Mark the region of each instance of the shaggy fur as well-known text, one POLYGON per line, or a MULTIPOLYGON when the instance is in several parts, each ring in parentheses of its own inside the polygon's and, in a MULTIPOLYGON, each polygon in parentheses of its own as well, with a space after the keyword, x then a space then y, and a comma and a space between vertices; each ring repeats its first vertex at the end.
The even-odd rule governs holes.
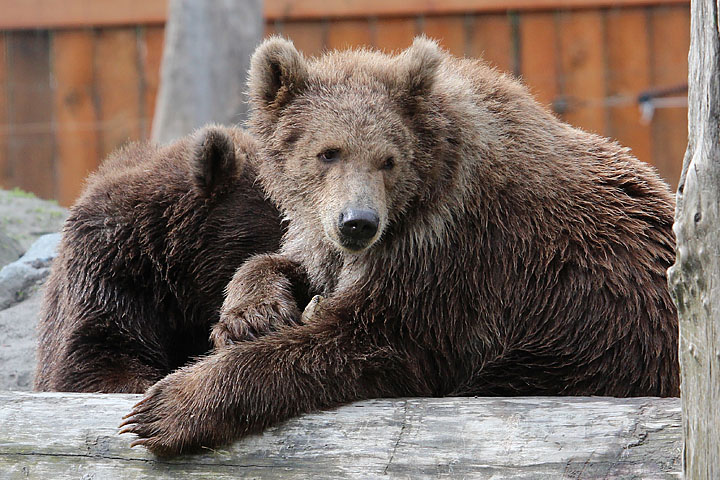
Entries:
POLYGON ((673 201, 670 191, 653 170, 616 143, 564 124, 532 99, 523 85, 475 60, 453 58, 427 39, 418 38, 410 48, 394 58, 371 50, 332 52, 306 61, 289 41, 273 38, 261 45, 253 56, 250 75, 251 127, 264 148, 258 173, 263 185, 291 222, 280 253, 251 258, 235 275, 213 336, 217 348, 214 354, 169 376, 151 388, 123 425, 156 454, 167 455, 221 444, 299 414, 371 397, 470 395, 678 395, 677 316, 666 287, 666 270, 673 260, 673 201), (343 218, 355 211, 371 212, 378 221, 373 237, 357 241, 342 233, 343 218), (323 296, 311 315, 298 315, 316 293, 323 296))
POLYGON ((218 319, 225 287, 240 264, 252 254, 277 250, 282 233, 278 213, 254 184, 255 142, 241 130, 210 127, 164 148, 136 143, 117 152, 92 176, 65 225, 60 251, 47 286, 41 324, 35 389, 44 390, 104 392, 141 392, 192 357, 209 351, 209 329, 218 319))

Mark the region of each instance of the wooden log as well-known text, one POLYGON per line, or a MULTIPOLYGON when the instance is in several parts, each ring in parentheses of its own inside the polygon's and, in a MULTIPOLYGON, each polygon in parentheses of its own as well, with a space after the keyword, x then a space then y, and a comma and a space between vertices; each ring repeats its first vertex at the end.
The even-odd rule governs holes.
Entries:
POLYGON ((718 0, 694 0, 691 7, 691 38, 689 58, 688 125, 689 138, 678 189, 674 230, 677 238, 676 262, 669 272, 669 282, 678 310, 680 322, 680 357, 682 390, 683 428, 685 441, 684 462, 685 479, 720 479, 720 367, 720 238, 717 233, 720 220, 720 77, 720 33, 717 28, 720 17, 718 0))
POLYGON ((159 460, 142 448, 129 449, 130 435, 118 436, 116 425, 140 395, 0 392, 0 477, 10 479, 81 478, 93 479, 262 478, 375 478, 388 475, 392 478, 581 478, 677 478, 682 448, 680 403, 678 399, 634 398, 630 399, 562 397, 381 399, 355 403, 335 410, 306 415, 206 454, 159 460))

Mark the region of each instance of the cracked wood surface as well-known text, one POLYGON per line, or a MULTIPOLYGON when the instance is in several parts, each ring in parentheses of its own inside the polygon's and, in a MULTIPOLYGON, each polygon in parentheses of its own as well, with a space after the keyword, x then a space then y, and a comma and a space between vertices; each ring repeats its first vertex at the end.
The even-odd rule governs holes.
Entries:
POLYGON ((720 479, 720 359, 720 238, 717 233, 720 222, 720 84, 720 0, 698 0, 691 3, 691 44, 689 54, 688 127, 689 139, 678 189, 674 231, 677 238, 676 263, 669 271, 669 282, 679 315, 683 424, 685 442, 684 465, 685 479, 720 479))
POLYGON ((128 448, 133 436, 116 434, 120 418, 140 399, 140 395, 0 392, 0 479, 81 478, 85 479, 268 478, 449 478, 678 478, 682 448, 680 399, 637 398, 621 399, 598 397, 439 398, 383 399, 360 402, 333 410, 303 416, 206 454, 160 461, 141 448, 128 448))

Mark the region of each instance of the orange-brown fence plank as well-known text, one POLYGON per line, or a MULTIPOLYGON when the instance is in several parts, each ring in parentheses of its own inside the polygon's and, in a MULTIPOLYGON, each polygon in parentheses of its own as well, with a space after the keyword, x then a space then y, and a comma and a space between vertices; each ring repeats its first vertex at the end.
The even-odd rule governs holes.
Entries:
POLYGON ((136 28, 107 28, 99 31, 96 36, 95 57, 97 89, 98 93, 101 129, 100 154, 103 159, 115 149, 129 141, 141 138, 141 103, 136 28))
POLYGON ((376 27, 376 33, 375 46, 387 52, 396 52, 404 49, 411 45, 414 37, 419 33, 418 28, 418 20, 414 17, 405 17, 403 18, 382 18, 377 20, 376 27))
POLYGON ((327 25, 325 21, 315 21, 299 22, 289 21, 282 24, 282 35, 291 39, 297 48, 307 56, 317 56, 324 50, 326 41, 327 25))
POLYGON ((462 57, 466 54, 466 16, 456 15, 443 16, 425 17, 423 24, 423 31, 429 37, 438 40, 442 47, 454 55, 462 57))
POLYGON ((0 0, 0 29, 56 28, 81 27, 108 25, 125 25, 151 23, 164 23, 167 16, 167 8, 168 0, 27 0, 0 0))
POLYGON ((7 81, 8 103, 8 122, 11 126, 8 141, 8 163, 12 185, 34 193, 43 198, 56 198, 53 158, 52 114, 52 97, 50 81, 49 42, 50 37, 47 31, 24 31, 7 34, 7 52, 8 76, 7 81))
POLYGON ((52 47, 55 84, 54 97, 56 160, 59 203, 66 206, 71 205, 81 190, 84 178, 98 166, 98 147, 97 114, 94 103, 94 74, 93 61, 94 39, 93 33, 88 30, 68 30, 55 32, 52 47))
MULTIPOLYGON (((442 0, 346 0, 340 1, 318 0, 265 0, 264 5, 265 16, 269 21, 334 18, 459 14, 517 10, 593 9, 617 6, 649 6, 667 4, 689 4, 689 0, 442 0)), ((141 25, 166 22, 169 0, 0 0, 0 29, 71 28, 95 26, 141 25)))
POLYGON ((555 20, 555 12, 533 12, 520 14, 520 32, 519 36, 520 52, 520 73, 523 79, 539 102, 550 107, 559 94, 557 72, 558 61, 557 52, 557 40, 555 20))
POLYGON ((592 132, 603 134, 605 130, 605 113, 604 102, 605 92, 604 43, 603 20, 601 11, 560 12, 558 25, 561 66, 560 77, 561 92, 569 100, 568 109, 562 117, 572 124, 592 132))
POLYGON ((148 26, 143 29, 142 56, 143 103, 142 122, 142 130, 143 138, 150 138, 157 94, 160 82, 160 73, 162 60, 164 39, 164 28, 160 26, 148 26))
POLYGON ((354 47, 369 46, 373 44, 369 19, 361 19, 359 20, 339 20, 331 22, 328 27, 327 40, 327 47, 330 49, 345 49, 354 47))
POLYGON ((288 19, 353 17, 374 16, 406 16, 414 14, 425 15, 440 15, 482 12, 495 12, 511 10, 595 9, 616 6, 630 6, 687 3, 687 0, 441 0, 347 0, 339 1, 317 0, 265 0, 265 14, 267 19, 288 19))
MULTIPOLYGON (((690 40, 689 7, 663 7, 652 10, 650 17, 651 78, 652 86, 657 88, 670 87, 687 83, 687 56, 690 40)), ((687 107, 660 108, 654 112, 651 127, 653 140, 652 151, 652 158, 660 173, 675 189, 677 185, 682 167, 682 161, 687 143, 687 107)), ((672 96, 684 96, 682 92, 672 96)))
POLYGON ((512 72, 514 63, 512 32, 509 14, 486 14, 475 16, 471 19, 470 26, 469 42, 467 54, 472 57, 481 57, 490 64, 503 71, 512 72))
POLYGON ((7 85, 8 78, 7 75, 6 35, 6 34, 0 31, 0 188, 7 188, 11 185, 10 180, 11 171, 9 167, 7 154, 9 129, 7 113, 7 102, 8 98, 7 85))
POLYGON ((637 158, 651 163, 651 144, 649 124, 642 121, 640 110, 636 101, 638 93, 647 89, 650 83, 646 11, 638 8, 630 9, 613 9, 608 11, 606 15, 607 61, 607 94, 609 98, 607 135, 617 140, 625 146, 630 147, 637 158))

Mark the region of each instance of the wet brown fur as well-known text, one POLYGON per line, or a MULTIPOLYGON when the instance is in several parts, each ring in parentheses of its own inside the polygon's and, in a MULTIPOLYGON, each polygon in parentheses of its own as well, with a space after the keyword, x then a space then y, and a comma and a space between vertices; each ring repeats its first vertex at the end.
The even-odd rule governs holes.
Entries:
POLYGON ((254 257, 239 269, 228 290, 221 321, 213 333, 217 351, 157 383, 124 423, 154 453, 169 455, 226 442, 302 413, 372 397, 465 395, 549 395, 678 396, 677 316, 666 287, 666 270, 673 261, 673 197, 656 172, 614 142, 566 125, 537 103, 521 84, 478 61, 451 57, 427 39, 418 39, 409 50, 395 57, 372 51, 330 52, 320 58, 305 60, 288 41, 274 38, 260 46, 253 57, 250 78, 251 128, 265 149, 258 177, 291 223, 280 253, 254 257), (365 250, 350 252, 340 246, 334 224, 342 207, 358 204, 378 210, 382 230, 365 250), (298 314, 315 293, 324 297, 305 323, 299 324, 298 314), (327 149, 339 152, 339 160, 329 163, 319 160, 327 149), (391 156, 396 164, 390 169, 383 166, 391 156))
POLYGON ((137 143, 115 152, 89 180, 82 196, 73 207, 64 229, 60 252, 48 283, 39 330, 38 368, 35 379, 36 390, 100 392, 141 392, 194 356, 208 352, 210 345, 208 338, 211 325, 217 322, 225 287, 239 265, 250 255, 277 249, 282 232, 278 213, 255 183, 255 141, 239 129, 209 127, 163 148, 137 143))

